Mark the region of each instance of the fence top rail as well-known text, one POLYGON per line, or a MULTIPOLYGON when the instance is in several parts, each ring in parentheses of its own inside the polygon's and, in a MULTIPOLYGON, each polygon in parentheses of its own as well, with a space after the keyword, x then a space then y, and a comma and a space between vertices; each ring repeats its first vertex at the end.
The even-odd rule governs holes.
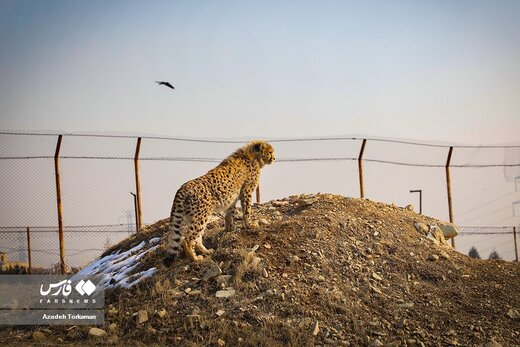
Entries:
MULTIPOLYGON (((188 162, 219 163, 224 159, 222 158, 185 157, 142 157, 138 160, 145 161, 165 161, 188 162)), ((357 158, 349 157, 324 157, 322 158, 283 158, 277 159, 277 163, 294 162, 306 162, 329 161, 352 161, 357 160, 357 158)), ((426 164, 406 162, 371 159, 367 158, 362 161, 369 162, 406 166, 439 168, 446 166, 443 164, 426 164)), ((505 167, 520 167, 520 163, 509 164, 503 163, 497 163, 493 164, 461 164, 449 165, 453 168, 482 168, 505 167)), ((135 160, 135 157, 119 156, 60 156, 60 159, 80 159, 103 160, 135 160)), ((19 160, 42 159, 54 159, 54 156, 10 156, 8 157, 0 157, 0 160, 19 160)))
MULTIPOLYGON (((218 139, 190 138, 170 136, 144 135, 101 134, 72 133, 46 132, 0 131, 0 135, 31 136, 57 136, 62 135, 66 137, 82 137, 105 138, 114 138, 135 139, 140 138, 144 139, 177 141, 207 143, 234 144, 242 144, 254 139, 253 138, 235 139, 218 139)), ((348 136, 326 136, 324 137, 312 137, 290 138, 267 138, 266 140, 273 143, 292 142, 332 141, 344 140, 345 141, 361 141, 365 140, 369 141, 391 143, 430 147, 445 148, 453 147, 456 148, 474 148, 478 149, 493 148, 520 148, 520 144, 508 145, 470 145, 438 144, 414 141, 389 139, 372 137, 348 136)))

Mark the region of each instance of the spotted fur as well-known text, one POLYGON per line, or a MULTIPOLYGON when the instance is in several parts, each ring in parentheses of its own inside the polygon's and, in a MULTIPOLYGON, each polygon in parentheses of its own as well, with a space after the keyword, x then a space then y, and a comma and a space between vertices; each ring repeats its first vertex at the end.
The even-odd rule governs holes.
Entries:
POLYGON ((208 219, 212 213, 225 212, 225 231, 231 231, 234 227, 233 221, 236 202, 240 199, 245 227, 250 229, 251 225, 250 215, 251 211, 252 194, 259 182, 260 170, 265 164, 270 164, 275 160, 274 151, 271 145, 263 141, 253 141, 244 146, 222 161, 219 165, 202 176, 187 182, 176 193, 171 211, 167 255, 164 261, 165 265, 169 266, 178 254, 181 245, 189 257, 194 261, 199 261, 203 259, 203 255, 197 255, 195 251, 205 255, 209 254, 211 250, 206 249, 202 242, 202 238, 208 219))

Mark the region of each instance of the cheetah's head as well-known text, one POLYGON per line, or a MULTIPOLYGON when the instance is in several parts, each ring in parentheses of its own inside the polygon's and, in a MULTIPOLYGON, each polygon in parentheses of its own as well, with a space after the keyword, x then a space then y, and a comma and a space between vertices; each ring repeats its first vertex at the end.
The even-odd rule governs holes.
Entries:
POLYGON ((261 167, 267 164, 271 164, 275 159, 274 150, 272 146, 268 143, 264 141, 256 141, 251 143, 251 148, 253 152, 255 157, 259 162, 261 167))

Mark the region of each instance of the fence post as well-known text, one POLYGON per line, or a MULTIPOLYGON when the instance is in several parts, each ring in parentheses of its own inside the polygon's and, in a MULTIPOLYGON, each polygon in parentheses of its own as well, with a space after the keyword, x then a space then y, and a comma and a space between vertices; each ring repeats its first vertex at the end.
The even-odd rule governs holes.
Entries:
POLYGON ((56 187, 57 199, 58 222, 59 230, 59 236, 60 258, 60 269, 62 274, 66 274, 66 269, 64 253, 64 232, 62 212, 61 182, 60 175, 60 163, 59 158, 61 147, 62 139, 63 135, 59 135, 58 139, 54 158, 55 168, 56 187))
POLYGON ((260 204, 260 183, 258 183, 256 190, 256 200, 257 204, 260 204))
POLYGON ((515 258, 517 262, 519 261, 518 250, 517 239, 516 232, 516 228, 517 227, 513 226, 514 245, 515 249, 515 258))
POLYGON ((367 140, 365 139, 364 138, 362 144, 358 158, 359 179, 360 187, 360 197, 363 198, 364 198, 364 188, 363 173, 363 169, 362 160, 365 147, 367 140))
POLYGON ((136 150, 134 160, 135 171, 136 189, 137 211, 137 228, 138 232, 141 228, 142 224, 142 216, 141 197, 140 186, 139 163, 139 156, 141 144, 141 138, 140 136, 137 140, 136 150))
MULTIPOLYGON (((447 191, 448 199, 449 215, 449 219, 450 223, 453 223, 453 210, 452 205, 451 184, 450 165, 453 149, 452 145, 450 147, 445 168, 446 172, 447 191)), ((455 250, 455 238, 454 236, 451 240, 452 246, 455 250)))
POLYGON ((30 274, 31 274, 32 270, 31 251, 31 247, 30 232, 30 228, 28 227, 26 228, 27 232, 27 242, 28 260, 28 266, 27 273, 30 274))

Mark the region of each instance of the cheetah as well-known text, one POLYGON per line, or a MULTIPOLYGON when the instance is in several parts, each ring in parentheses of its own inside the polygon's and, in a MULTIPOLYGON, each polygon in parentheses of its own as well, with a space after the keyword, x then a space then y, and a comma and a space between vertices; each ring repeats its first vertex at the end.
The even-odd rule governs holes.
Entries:
POLYGON ((171 211, 167 255, 164 260, 165 266, 170 266, 173 262, 179 251, 181 244, 189 257, 194 261, 201 261, 204 256, 196 254, 195 250, 204 255, 210 254, 212 250, 207 250, 202 241, 202 237, 211 214, 225 212, 225 231, 232 231, 234 227, 234 214, 236 202, 240 199, 242 209, 245 228, 249 229, 252 225, 250 216, 251 212, 252 194, 258 185, 261 168, 267 164, 271 164, 275 159, 273 147, 265 141, 253 141, 238 149, 225 159, 216 167, 204 175, 182 185, 175 195, 171 211), (181 236, 181 226, 184 235, 181 236))

